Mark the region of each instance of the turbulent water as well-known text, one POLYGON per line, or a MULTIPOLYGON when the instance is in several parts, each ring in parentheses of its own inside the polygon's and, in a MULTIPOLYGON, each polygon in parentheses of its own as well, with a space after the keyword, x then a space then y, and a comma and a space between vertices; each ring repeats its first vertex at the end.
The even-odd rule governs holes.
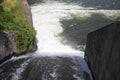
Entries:
POLYGON ((68 19, 71 17, 67 14, 73 13, 77 13, 82 11, 80 10, 85 8, 72 4, 67 4, 62 2, 54 1, 48 1, 44 3, 41 3, 31 6, 31 8, 33 19, 34 27, 37 33, 37 40, 38 48, 36 52, 32 54, 20 56, 21 57, 14 57, 9 60, 5 63, 0 66, 0 80, 92 80, 92 78, 89 70, 83 58, 84 56, 84 52, 75 49, 69 44, 63 44, 62 42, 63 38, 60 37, 59 34, 62 33, 63 29, 61 25, 60 20, 64 18, 64 19, 68 19))
POLYGON ((54 56, 59 55, 77 55, 79 56, 81 52, 81 56, 83 52, 78 51, 74 49, 69 45, 65 45, 60 41, 62 40, 60 36, 59 35, 61 32, 62 34, 63 29, 60 22, 60 19, 65 18, 69 18, 68 14, 72 12, 76 12, 76 10, 80 9, 80 7, 76 5, 67 5, 64 3, 55 2, 49 3, 51 2, 47 2, 45 3, 38 5, 40 4, 38 4, 34 6, 31 7, 33 16, 33 21, 35 29, 37 32, 38 48, 37 53, 41 55, 42 55, 43 52, 43 55, 56 55, 54 56), (49 52, 49 54, 44 54, 47 52, 49 52))

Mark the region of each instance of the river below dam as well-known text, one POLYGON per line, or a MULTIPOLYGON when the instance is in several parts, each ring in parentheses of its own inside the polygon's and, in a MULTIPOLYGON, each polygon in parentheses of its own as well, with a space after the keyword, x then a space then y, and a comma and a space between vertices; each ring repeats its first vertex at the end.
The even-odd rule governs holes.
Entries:
MULTIPOLYGON (((38 47, 37 51, 33 53, 28 54, 17 57, 13 57, 4 63, 0 65, 0 80, 93 80, 91 74, 91 73, 84 59, 84 50, 78 49, 81 45, 75 45, 77 44, 77 43, 73 41, 69 41, 69 39, 62 35, 63 36, 59 35, 66 29, 62 27, 62 25, 61 20, 64 19, 68 20, 74 18, 70 16, 75 16, 79 14, 83 14, 87 16, 86 18, 80 16, 84 21, 93 14, 90 13, 95 13, 95 12, 99 13, 99 10, 93 10, 95 9, 90 7, 86 8, 82 7, 76 4, 71 4, 73 3, 68 4, 64 2, 55 1, 51 0, 49 0, 42 3, 35 4, 31 6, 32 15, 33 19, 33 24, 35 29, 37 33, 36 40, 38 47), (75 46, 76 46, 78 47, 76 48, 75 46)), ((75 31, 67 31, 71 34, 69 35, 74 35, 75 31)), ((71 23, 68 24, 72 24, 68 27, 72 27, 76 25, 77 24, 71 23)), ((101 10, 101 13, 105 13, 104 10, 101 10)), ((69 28, 73 30, 75 29, 69 28)))

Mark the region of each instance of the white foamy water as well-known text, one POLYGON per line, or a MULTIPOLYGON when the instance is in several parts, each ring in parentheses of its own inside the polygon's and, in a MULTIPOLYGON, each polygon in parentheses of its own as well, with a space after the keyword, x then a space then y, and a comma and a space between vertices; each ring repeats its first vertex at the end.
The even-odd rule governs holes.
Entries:
POLYGON ((26 61, 20 65, 20 67, 16 69, 16 71, 12 73, 12 77, 11 80, 16 80, 20 79, 22 71, 23 72, 24 71, 30 60, 28 60, 26 61))
POLYGON ((59 39, 62 39, 58 36, 61 32, 62 34, 63 29, 60 22, 60 19, 65 18, 69 18, 69 16, 67 16, 70 12, 74 12, 77 11, 78 13, 78 9, 81 9, 82 7, 75 5, 67 5, 63 3, 55 2, 51 3, 49 2, 45 2, 47 3, 38 4, 31 7, 32 14, 33 18, 33 21, 34 27, 37 33, 37 40, 38 50, 35 52, 41 55, 49 55, 49 56, 53 55, 57 56, 55 55, 72 55, 83 56, 83 52, 81 51, 76 50, 74 49, 70 46, 62 44, 61 40, 59 39))

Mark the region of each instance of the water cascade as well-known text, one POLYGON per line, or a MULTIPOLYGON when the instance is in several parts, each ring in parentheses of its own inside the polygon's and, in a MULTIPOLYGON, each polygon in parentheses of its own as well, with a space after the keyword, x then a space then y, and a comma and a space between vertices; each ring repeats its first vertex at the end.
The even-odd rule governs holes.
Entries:
POLYGON ((36 5, 31 7, 33 16, 33 21, 35 29, 37 32, 38 48, 37 53, 39 53, 41 55, 56 55, 54 56, 61 55, 76 55, 81 56, 79 55, 83 56, 83 52, 73 49, 71 46, 62 44, 61 40, 61 36, 60 38, 59 34, 62 33, 63 29, 60 22, 60 19, 65 18, 69 18, 69 16, 66 16, 70 13, 76 12, 76 11, 78 12, 77 8, 78 9, 81 7, 74 5, 67 5, 64 3, 54 2, 50 3, 49 1, 45 3, 39 5, 39 4, 36 5), (47 53, 49 54, 46 54, 47 53))
POLYGON ((63 2, 53 1, 48 0, 47 2, 36 4, 31 6, 32 15, 33 17, 33 21, 34 27, 37 33, 36 39, 37 38, 36 43, 37 41, 38 48, 36 52, 30 55, 25 55, 18 57, 14 57, 10 59, 7 63, 3 64, 0 69, 0 80, 92 80, 92 78, 89 70, 83 58, 84 56, 84 52, 80 51, 75 49, 69 45, 64 44, 60 41, 62 41, 61 35, 60 37, 59 34, 62 33, 63 29, 61 25, 60 20, 63 18, 68 18, 66 19, 72 18, 68 15, 71 13, 76 13, 82 11, 79 9, 84 9, 84 8, 74 4, 67 4, 63 2))

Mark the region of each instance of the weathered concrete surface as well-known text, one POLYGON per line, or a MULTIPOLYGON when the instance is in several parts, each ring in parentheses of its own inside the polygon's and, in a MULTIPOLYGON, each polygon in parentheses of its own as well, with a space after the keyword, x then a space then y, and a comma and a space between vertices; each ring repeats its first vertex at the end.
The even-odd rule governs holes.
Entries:
POLYGON ((16 37, 15 33, 11 32, 0 32, 0 60, 4 59, 4 58, 13 54, 14 53, 19 53, 19 52, 16 45, 16 37))
POLYGON ((26 19, 29 24, 33 26, 32 16, 30 7, 27 1, 28 0, 22 0, 23 6, 24 11, 26 19))
POLYGON ((116 22, 114 23, 109 25, 96 31, 89 33, 87 39, 87 43, 85 53, 85 58, 92 72, 94 79, 95 80, 120 80, 120 22, 116 22))

